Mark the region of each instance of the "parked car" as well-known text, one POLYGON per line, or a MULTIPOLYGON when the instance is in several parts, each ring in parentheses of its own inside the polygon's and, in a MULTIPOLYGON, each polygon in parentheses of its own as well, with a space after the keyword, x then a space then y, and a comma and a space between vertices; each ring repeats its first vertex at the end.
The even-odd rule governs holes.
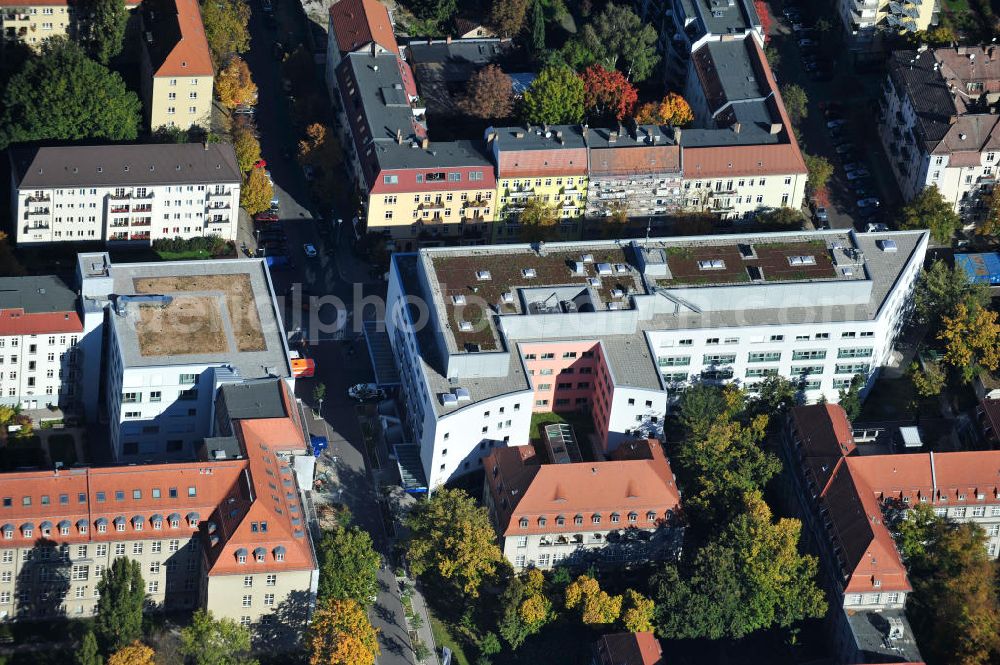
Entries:
POLYGON ((386 395, 385 391, 373 383, 359 383, 348 388, 348 395, 350 398, 360 402, 385 399, 386 395))
POLYGON ((269 210, 264 212, 258 213, 254 216, 254 220, 258 222, 277 222, 279 218, 277 212, 269 210))
POLYGON ((232 113, 235 115, 250 116, 254 116, 255 110, 253 106, 245 105, 240 105, 235 108, 232 113))
POLYGON ((847 126, 847 121, 844 119, 835 119, 827 122, 826 125, 829 129, 835 129, 847 126))
POLYGON ((310 258, 315 258, 318 254, 318 252, 313 244, 309 243, 303 244, 303 249, 306 256, 310 258))
POLYGON ((798 40, 798 46, 801 48, 816 48, 818 45, 818 43, 812 39, 808 38, 798 40))
POLYGON ((866 198, 860 199, 857 202, 857 206, 861 209, 871 208, 875 208, 881 205, 881 201, 876 197, 870 197, 866 198))
POLYGON ((829 217, 827 209, 822 206, 820 206, 815 209, 814 214, 814 218, 817 223, 822 224, 826 224, 824 228, 828 227, 829 217))
POLYGON ((864 179, 870 177, 870 172, 866 169, 860 169, 862 170, 851 171, 847 171, 846 174, 848 181, 855 181, 864 179))
POLYGON ((265 13, 269 14, 273 12, 273 6, 271 0, 261 0, 262 9, 265 13))
POLYGON ((848 142, 843 142, 845 143, 840 143, 835 146, 835 150, 837 154, 842 155, 852 153, 856 150, 856 146, 852 143, 848 142))

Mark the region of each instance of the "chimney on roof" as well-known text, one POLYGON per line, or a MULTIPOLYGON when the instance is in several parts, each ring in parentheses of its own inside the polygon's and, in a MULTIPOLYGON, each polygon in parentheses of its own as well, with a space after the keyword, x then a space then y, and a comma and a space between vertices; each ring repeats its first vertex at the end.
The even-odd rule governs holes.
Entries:
POLYGON ((781 132, 783 128, 783 123, 773 123, 770 125, 769 134, 775 135, 781 132))
POLYGON ((429 146, 429 139, 425 137, 421 141, 421 147, 426 150, 429 146))
POLYGON ((736 134, 739 134, 741 130, 741 123, 739 122, 734 122, 731 126, 732 131, 736 134))
POLYGON ((609 131, 608 136, 608 143, 617 143, 618 133, 617 131, 609 131))

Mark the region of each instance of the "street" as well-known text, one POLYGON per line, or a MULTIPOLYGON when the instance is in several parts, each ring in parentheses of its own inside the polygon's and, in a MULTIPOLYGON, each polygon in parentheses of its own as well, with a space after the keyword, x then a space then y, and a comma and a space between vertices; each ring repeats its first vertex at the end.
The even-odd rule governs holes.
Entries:
MULTIPOLYGON (((382 282, 369 283, 368 267, 351 255, 350 231, 343 227, 321 235, 316 228, 318 223, 335 224, 335 218, 350 219, 348 211, 317 211, 310 200, 308 183, 294 158, 298 139, 290 113, 288 96, 282 89, 281 63, 272 54, 274 42, 279 38, 263 21, 260 4, 251 4, 251 49, 245 56, 260 93, 255 117, 262 150, 279 200, 279 215, 286 237, 291 266, 272 270, 271 277, 284 313, 286 331, 305 330, 308 343, 305 353, 316 361, 315 377, 296 380, 296 396, 309 407, 315 407, 311 393, 320 382, 327 388, 320 418, 313 418, 311 408, 304 409, 311 433, 328 437, 329 447, 317 461, 317 475, 326 473, 338 480, 329 499, 347 504, 357 525, 370 533, 376 548, 389 562, 392 544, 385 533, 354 404, 345 399, 348 386, 372 380, 372 372, 360 330, 361 313, 350 315, 349 330, 320 334, 319 327, 333 328, 341 313, 333 306, 303 308, 302 303, 312 297, 335 296, 350 313, 356 300, 363 296, 384 295, 382 282), (308 242, 317 249, 317 256, 307 257, 302 247, 308 242)), ((382 654, 378 659, 379 665, 412 665, 415 661, 407 633, 399 592, 390 564, 379 573, 380 591, 370 615, 373 626, 379 630, 382 654)), ((239 239, 254 248, 252 220, 246 219, 239 239)), ((324 85, 318 70, 316 85, 324 85)), ((297 45, 287 44, 289 51, 297 45)))

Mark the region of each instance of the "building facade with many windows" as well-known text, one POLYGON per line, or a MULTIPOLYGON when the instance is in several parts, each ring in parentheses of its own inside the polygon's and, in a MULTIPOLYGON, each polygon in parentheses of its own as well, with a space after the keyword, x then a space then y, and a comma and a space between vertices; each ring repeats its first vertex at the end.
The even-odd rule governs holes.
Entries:
POLYGON ((11 211, 16 225, 16 241, 20 245, 81 241, 104 241, 108 243, 150 243, 156 239, 217 236, 226 240, 235 240, 238 227, 241 177, 232 145, 224 143, 197 144, 118 145, 12 148, 9 153, 12 183, 11 211))
POLYGON ((908 312, 910 295, 922 265, 928 239, 927 232, 867 233, 825 231, 652 239, 625 244, 615 241, 548 243, 456 249, 432 248, 392 257, 385 321, 406 400, 405 424, 418 449, 430 488, 478 467, 491 448, 529 440, 530 412, 580 413, 590 424, 605 453, 643 432, 655 432, 680 392, 695 382, 736 383, 752 391, 769 376, 780 375, 796 382, 805 401, 836 400, 857 374, 868 387, 883 366, 898 362, 893 346, 908 312))
POLYGON ((897 182, 907 202, 928 187, 935 187, 969 227, 988 215, 986 196, 995 185, 1000 154, 1000 117, 997 113, 996 93, 1000 88, 1000 53, 993 47, 963 47, 896 51, 891 56, 879 108, 879 133, 897 182))
POLYGON ((217 396, 220 411, 229 414, 222 427, 213 431, 198 460, 172 463, 11 472, 0 477, 0 615, 4 619, 40 619, 88 617, 95 613, 100 576, 121 556, 140 562, 148 607, 154 610, 189 610, 199 606, 265 632, 278 616, 307 619, 314 601, 319 574, 297 484, 287 454, 306 448, 297 406, 284 381, 274 379, 223 388, 217 396))
POLYGON ((78 343, 84 332, 77 294, 56 276, 0 277, 0 403, 27 409, 54 407, 69 408, 75 405, 80 387, 78 343))
MULTIPOLYGON (((89 17, 81 5, 63 0, 0 0, 0 34, 5 41, 21 41, 37 51, 47 39, 57 37, 78 38, 89 17)), ((140 4, 135 0, 126 0, 125 7, 130 11, 140 4)))

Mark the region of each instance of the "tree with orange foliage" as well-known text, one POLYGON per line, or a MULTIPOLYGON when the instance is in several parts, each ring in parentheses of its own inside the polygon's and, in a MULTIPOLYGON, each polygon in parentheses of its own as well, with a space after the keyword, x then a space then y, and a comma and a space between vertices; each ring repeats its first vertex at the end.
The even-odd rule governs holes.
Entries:
POLYGON ((217 76, 215 82, 215 90, 221 104, 229 110, 242 105, 252 105, 256 103, 258 89, 252 78, 250 70, 245 61, 238 56, 234 56, 227 65, 217 76))
POLYGON ((694 118, 692 110, 686 100, 679 94, 671 92, 658 102, 649 102, 642 105, 637 109, 635 119, 638 124, 656 124, 676 126, 685 126, 692 122, 694 118))
POLYGON ((106 665, 155 665, 155 653, 153 649, 138 641, 136 641, 131 644, 122 648, 110 656, 106 665))
POLYGON ((772 27, 772 20, 766 4, 763 0, 754 0, 754 6, 760 20, 765 40, 765 42, 769 41, 770 34, 772 27))
POLYGON ((308 636, 309 665, 374 665, 376 657, 381 653, 378 643, 378 631, 372 627, 364 610, 356 600, 350 599, 343 600, 330 598, 320 604, 313 617, 308 636))
POLYGON ((612 117, 619 121, 631 114, 638 100, 637 90, 619 70, 608 70, 598 63, 587 68, 580 76, 584 84, 584 103, 587 114, 592 119, 606 119, 612 117))

